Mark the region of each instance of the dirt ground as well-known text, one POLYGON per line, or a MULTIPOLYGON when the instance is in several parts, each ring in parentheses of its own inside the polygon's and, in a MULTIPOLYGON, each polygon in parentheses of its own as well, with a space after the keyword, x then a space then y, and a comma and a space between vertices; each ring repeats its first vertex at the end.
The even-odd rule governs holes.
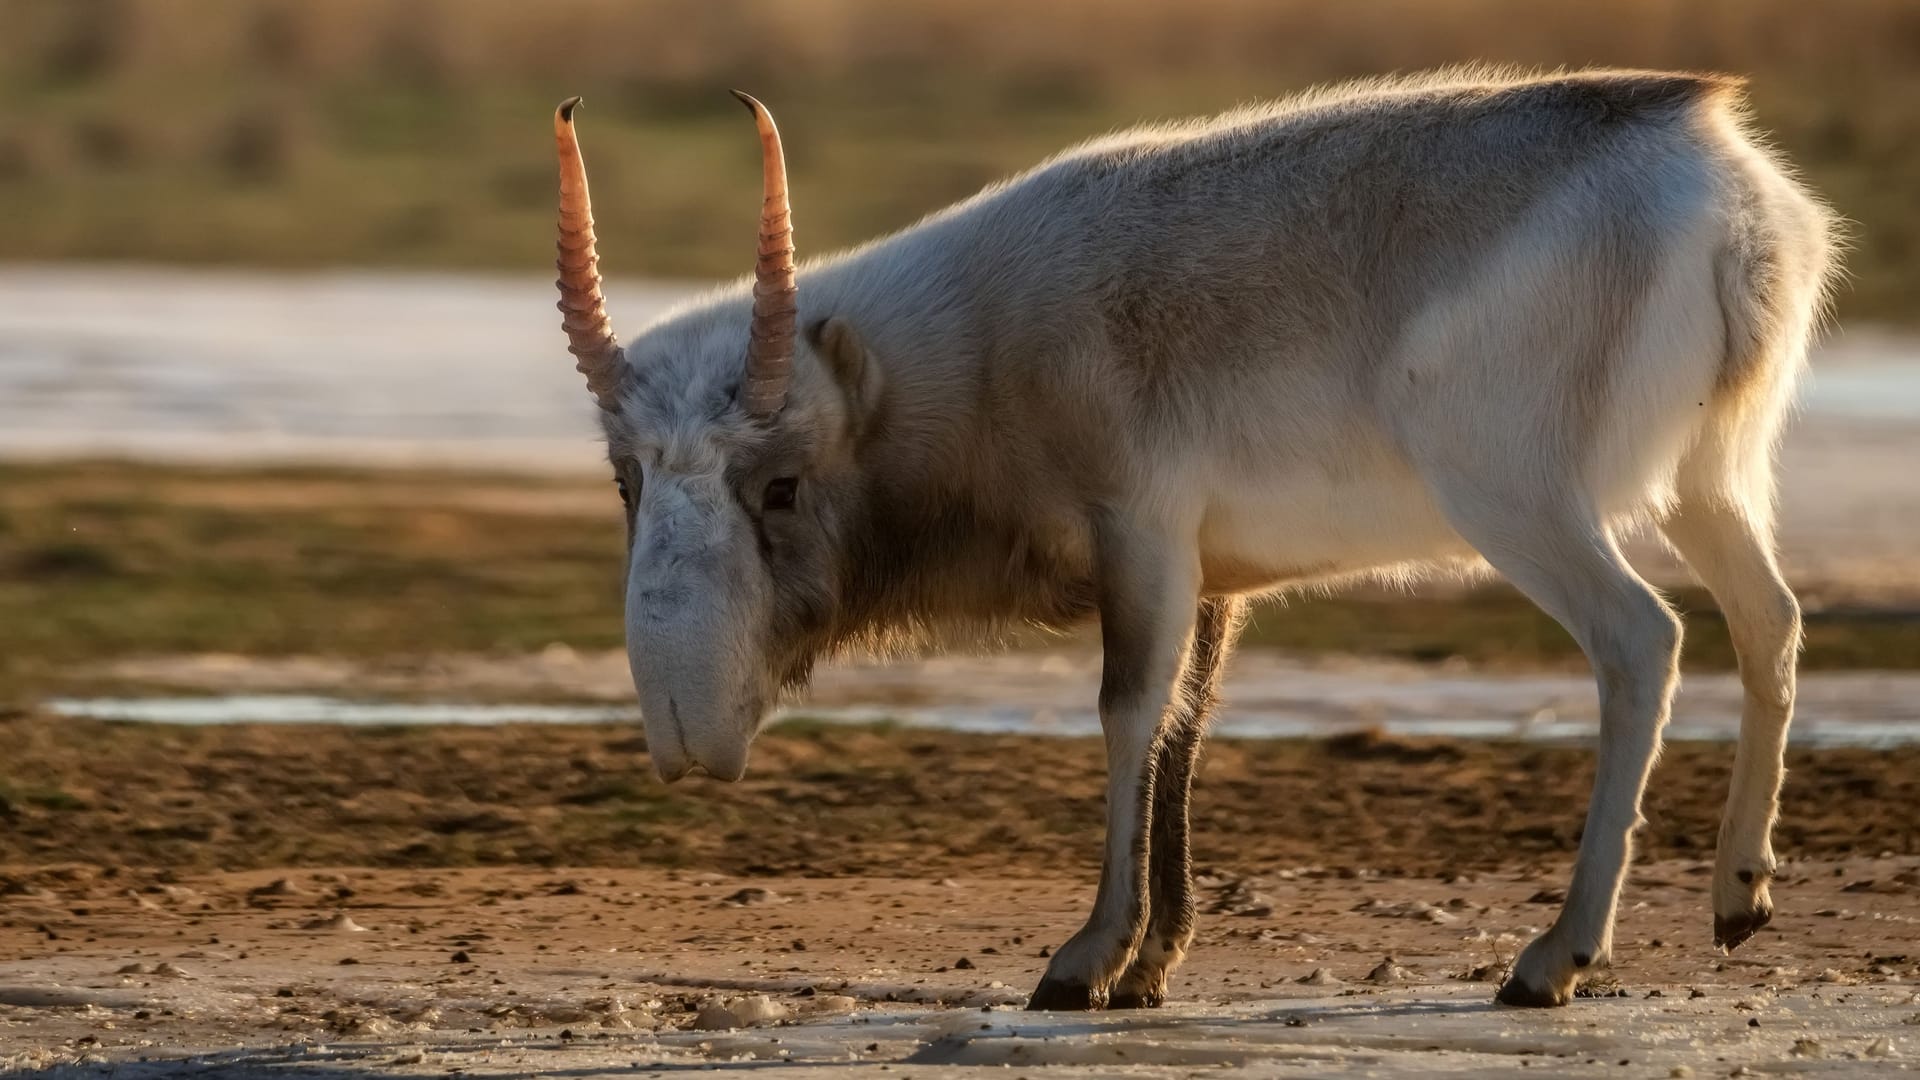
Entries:
POLYGON ((1503 959, 1550 918, 1564 870, 1560 865, 1463 875, 1397 877, 1308 869, 1205 873, 1199 946, 1179 982, 1180 1009, 1071 1021, 1012 1012, 1082 913, 1092 882, 1083 874, 936 878, 737 876, 703 872, 577 869, 251 871, 180 876, 72 865, 12 876, 0 918, 0 1064, 139 1076, 191 1057, 194 1075, 524 1074, 528 1070, 584 1075, 796 1064, 935 1075, 966 1065, 1169 1066, 1162 1076, 1298 1060, 1306 1037, 1321 1068, 1370 1063, 1426 1074, 1464 1067, 1473 1075, 1538 1065, 1555 1074, 1636 1064, 1626 1075, 1727 1075, 1736 1067, 1909 1066, 1920 1009, 1911 988, 1920 977, 1920 858, 1794 860, 1777 886, 1780 919, 1732 958, 1709 949, 1706 864, 1689 860, 1640 865, 1629 882, 1613 971, 1588 999, 1548 1014, 1490 1008, 1503 959), (1829 1006, 1883 1025, 1854 1035, 1800 1014, 1829 1006), (1433 1014, 1428 1034, 1380 1020, 1409 1011, 1433 1014), (1273 1028, 1298 1028, 1288 1049, 1247 1040, 1273 1028), (1224 1032, 1181 1048, 1183 1032, 1212 1023, 1224 1032))
POLYGON ((1707 868, 1731 747, 1676 742, 1655 777, 1642 850, 1623 905, 1614 971, 1628 997, 1587 1000, 1545 1018, 1488 1006, 1501 962, 1553 916, 1592 770, 1581 747, 1357 736, 1315 741, 1215 740, 1198 784, 1195 829, 1205 915, 1177 1007, 1144 1017, 1036 1018, 1014 1010, 1091 901, 1101 821, 1098 740, 799 725, 768 733, 744 784, 656 784, 634 730, 619 726, 377 729, 129 726, 16 714, 0 722, 0 1064, 146 1076, 192 1055, 196 1074, 499 1074, 828 1064, 928 1076, 988 1063, 1186 1076, 1194 1069, 1374 1065, 1386 1075, 1482 1074, 1543 1064, 1559 1074, 1638 1061, 1642 1074, 1912 1065, 1920 972, 1920 749, 1796 751, 1786 799, 1776 925, 1731 958, 1711 951, 1707 868))
MULTIPOLYGON (((82 862, 110 868, 168 867, 178 872, 343 865, 413 868, 483 865, 650 867, 758 875, 943 877, 1090 874, 1097 869, 1103 825, 1104 756, 1099 738, 965 734, 935 730, 788 723, 761 737, 747 779, 731 786, 696 777, 668 788, 653 778, 638 725, 343 728, 281 725, 173 726, 76 720, 26 712, 0 719, 0 866, 82 862)), ((1500 869, 1572 856, 1592 780, 1592 753, 1582 745, 1391 737, 1365 732, 1321 740, 1211 739, 1195 785, 1195 857, 1244 872, 1297 865, 1406 876, 1500 869)), ((1791 751, 1779 849, 1803 857, 1920 855, 1920 745, 1791 751)), ((1707 858, 1716 834, 1733 751, 1726 743, 1670 742, 1649 791, 1641 849, 1648 859, 1707 858)))

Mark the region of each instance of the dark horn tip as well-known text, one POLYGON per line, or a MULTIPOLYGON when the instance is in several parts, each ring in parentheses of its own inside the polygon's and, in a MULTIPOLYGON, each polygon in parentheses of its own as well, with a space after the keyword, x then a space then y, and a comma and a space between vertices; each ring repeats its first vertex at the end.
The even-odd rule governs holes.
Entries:
POLYGON ((762 106, 754 97, 738 89, 732 89, 728 91, 751 112, 757 113, 762 106))
POLYGON ((567 99, 560 104, 557 111, 560 118, 563 122, 571 123, 573 111, 582 101, 582 97, 577 95, 567 99))

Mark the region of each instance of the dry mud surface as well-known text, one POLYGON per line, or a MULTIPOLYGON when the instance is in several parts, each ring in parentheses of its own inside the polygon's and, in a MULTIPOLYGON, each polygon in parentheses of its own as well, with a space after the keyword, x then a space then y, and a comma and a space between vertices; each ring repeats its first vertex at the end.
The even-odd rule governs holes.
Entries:
POLYGON ((977 1076, 977 1066, 1012 1066, 1011 1075, 1857 1075, 1913 1069, 1920 1056, 1920 858, 1792 861, 1776 887, 1780 918, 1732 958, 1708 948, 1707 866, 1690 860, 1639 865, 1627 889, 1613 977, 1595 996, 1551 1012, 1501 1009, 1490 1002, 1502 959, 1549 918, 1563 867, 1405 878, 1308 868, 1203 875, 1201 938, 1169 1008, 1129 1013, 1032 1015, 1016 1007, 1089 899, 1084 875, 970 876, 942 879, 752 877, 651 870, 306 870, 174 876, 73 865, 12 874, 0 910, 0 1063, 77 1075, 672 1075, 695 1068, 763 1075, 977 1076))
MULTIPOLYGON (((1097 874, 1104 817, 1104 754, 1100 738, 958 733, 934 730, 788 725, 760 737, 747 778, 731 786, 696 777, 668 788, 654 779, 638 725, 353 728, 291 725, 167 726, 0 714, 0 867, 76 863, 185 872, 306 866, 451 867, 480 865, 650 867, 764 876, 1048 877, 1097 874)), ((1592 782, 1594 756, 1585 745, 1399 737, 1364 732, 1327 739, 1211 739, 1195 783, 1193 845, 1198 860, 1247 873, 1299 865, 1406 877, 1502 870, 1571 858, 1592 782)), ((1920 853, 1920 744, 1884 748, 1791 749, 1777 845, 1783 855, 1828 858, 1920 853)), ((1649 860, 1710 857, 1734 751, 1726 743, 1670 742, 1649 787, 1638 850, 1649 860)))
POLYGON ((1167 1010, 1039 1017, 1016 1008, 1091 901, 1099 847, 1102 758, 1098 739, 832 727, 775 729, 763 738, 746 782, 657 785, 631 726, 368 729, 247 725, 201 728, 102 723, 27 714, 0 718, 0 1063, 86 1075, 667 1075, 692 1069, 933 1077, 1006 1064, 1014 1075, 1675 1075, 1851 1075, 1913 1068, 1920 1054, 1920 854, 1916 849, 1920 747, 1793 751, 1774 925, 1730 958, 1711 950, 1707 865, 1732 748, 1675 742, 1656 773, 1616 945, 1618 990, 1548 1013, 1496 1009, 1490 1002, 1502 962, 1555 912, 1592 771, 1583 747, 1362 735, 1320 740, 1214 740, 1196 788, 1196 851, 1202 870, 1200 942, 1167 1010))

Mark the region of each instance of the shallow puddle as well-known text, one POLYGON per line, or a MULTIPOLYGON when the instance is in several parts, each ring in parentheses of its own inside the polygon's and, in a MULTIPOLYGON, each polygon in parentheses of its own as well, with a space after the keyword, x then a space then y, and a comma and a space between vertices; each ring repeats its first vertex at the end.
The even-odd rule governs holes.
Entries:
MULTIPOLYGON (((1501 675, 1418 665, 1362 662, 1322 664, 1248 652, 1237 659, 1216 731, 1229 737, 1302 738, 1373 729, 1390 734, 1553 742, 1590 739, 1597 733, 1597 708, 1591 680, 1574 674, 1501 675)), ((813 702, 784 709, 775 721, 875 724, 976 733, 1014 733, 1072 736, 1097 734, 1097 657, 1011 654, 844 667, 823 673, 813 702)), ((625 657, 611 656, 575 664, 576 687, 605 693, 606 704, 412 702, 364 700, 314 693, 211 694, 199 696, 58 698, 44 704, 56 714, 114 721, 202 725, 244 723, 333 724, 350 726, 639 723, 638 708, 622 703, 625 657), (598 667, 619 668, 598 677, 598 667)), ((1796 745, 1885 747, 1920 742, 1920 673, 1815 673, 1802 677, 1793 741, 1796 745)), ((1684 680, 1666 737, 1679 740, 1730 740, 1737 735, 1742 696, 1737 677, 1697 674, 1684 680)), ((555 684, 529 676, 522 691, 555 684)))

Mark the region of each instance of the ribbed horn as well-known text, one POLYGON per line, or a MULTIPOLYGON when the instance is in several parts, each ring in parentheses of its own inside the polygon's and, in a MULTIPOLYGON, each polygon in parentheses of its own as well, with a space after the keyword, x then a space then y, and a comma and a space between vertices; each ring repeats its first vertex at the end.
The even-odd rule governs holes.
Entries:
POLYGON ((604 410, 615 411, 618 407, 618 392, 626 371, 624 353, 609 321, 601 285, 587 179, 571 116, 582 99, 576 96, 562 103, 555 112, 554 125, 559 164, 558 288, 561 295, 558 305, 577 369, 585 375, 589 391, 604 410))
POLYGON ((788 186, 781 140, 773 118, 762 102, 736 89, 732 92, 753 114, 763 149, 763 200, 753 293, 753 311, 742 393, 742 405, 751 416, 766 417, 778 413, 787 399, 797 328, 797 291, 788 186))

